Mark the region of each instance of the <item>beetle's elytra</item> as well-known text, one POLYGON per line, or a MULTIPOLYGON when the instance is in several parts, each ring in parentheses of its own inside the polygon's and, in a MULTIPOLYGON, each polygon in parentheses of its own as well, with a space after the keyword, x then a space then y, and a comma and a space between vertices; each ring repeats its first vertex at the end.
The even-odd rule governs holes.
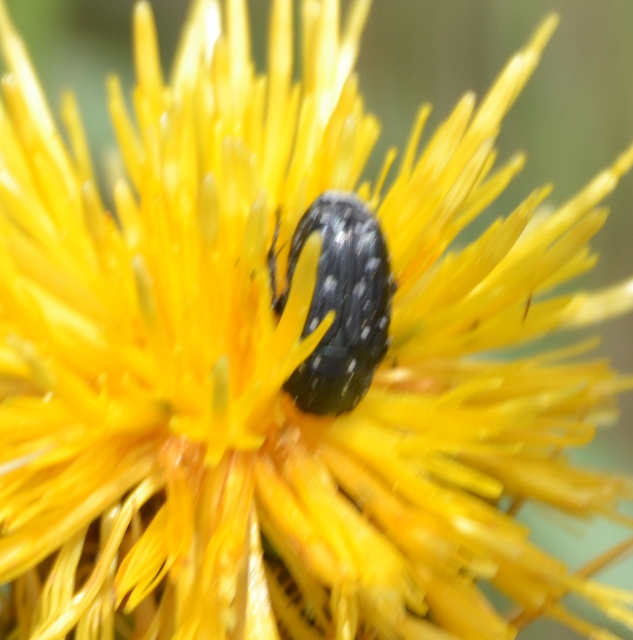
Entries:
MULTIPOLYGON (((322 248, 319 260, 316 287, 302 336, 310 335, 330 309, 336 312, 334 322, 310 357, 296 369, 283 386, 298 407, 305 412, 320 415, 335 415, 352 410, 367 393, 375 372, 387 351, 389 343, 388 335, 394 286, 386 243, 378 222, 361 201, 353 194, 328 191, 316 199, 302 217, 292 238, 288 262, 287 285, 291 283, 296 264, 304 244, 312 232, 319 231, 322 237, 322 248)), ((283 311, 288 291, 272 305, 279 314, 283 311)), ((274 286, 275 240, 270 255, 270 271, 274 286)))

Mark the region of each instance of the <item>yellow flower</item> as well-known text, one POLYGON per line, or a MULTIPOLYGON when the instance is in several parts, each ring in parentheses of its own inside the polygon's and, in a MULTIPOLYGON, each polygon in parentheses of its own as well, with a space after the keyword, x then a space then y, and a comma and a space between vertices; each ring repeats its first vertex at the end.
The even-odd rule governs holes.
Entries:
POLYGON ((117 77, 109 80, 110 108, 126 172, 114 188, 116 219, 106 211, 98 192, 76 103, 68 94, 61 110, 71 149, 66 150, 21 41, 0 4, 0 36, 7 66, 0 109, 0 580, 10 607, 3 618, 12 638, 128 638, 402 638, 438 640, 511 638, 534 617, 550 616, 593 638, 613 638, 560 604, 565 594, 574 593, 633 628, 633 594, 594 583, 587 576, 626 549, 626 543, 577 574, 530 542, 528 529, 512 517, 522 502, 532 498, 579 517, 599 515, 633 526, 618 510, 618 501, 633 494, 629 480, 577 469, 563 458, 564 449, 591 442, 596 426, 615 417, 614 395, 631 384, 598 360, 579 360, 594 342, 509 360, 502 351, 557 331, 590 325, 633 308, 633 280, 598 293, 557 293, 557 288, 595 265, 588 242, 606 220, 602 202, 633 162, 633 146, 566 204, 547 213, 540 207, 550 191, 543 187, 465 248, 455 248, 454 238, 499 195, 524 163, 520 154, 497 167, 495 143, 500 123, 535 67, 557 20, 551 16, 509 63, 481 103, 467 93, 421 151, 417 149, 429 108, 421 109, 398 168, 388 180, 393 151, 374 183, 359 182, 380 126, 365 110, 353 69, 369 1, 354 0, 343 32, 339 31, 339 0, 302 0, 302 79, 294 82, 292 1, 273 2, 267 76, 255 74, 244 0, 228 0, 224 17, 215 0, 195 0, 169 81, 162 79, 150 6, 142 1, 135 10, 136 86, 130 115, 117 77), (387 238, 396 283, 388 354, 358 408, 334 418, 303 415, 282 391, 283 382, 311 353, 333 320, 330 313, 308 337, 301 336, 314 290, 320 242, 313 236, 301 255, 281 319, 272 312, 267 254, 280 212, 278 272, 285 273, 290 239, 302 214, 319 194, 332 189, 357 192, 377 217, 387 238), (520 608, 511 619, 496 611, 479 587, 488 582, 520 608))

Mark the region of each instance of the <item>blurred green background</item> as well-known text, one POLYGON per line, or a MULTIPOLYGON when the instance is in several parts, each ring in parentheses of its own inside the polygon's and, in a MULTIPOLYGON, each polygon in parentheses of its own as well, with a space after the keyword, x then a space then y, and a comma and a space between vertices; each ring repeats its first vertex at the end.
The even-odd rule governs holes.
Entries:
MULTIPOLYGON (((562 203, 633 141, 633 2, 615 0, 374 0, 358 67, 367 105, 383 122, 383 132, 368 172, 373 175, 389 145, 403 146, 419 103, 430 101, 434 106, 429 129, 443 119, 466 89, 482 95, 511 54, 523 44, 541 19, 550 11, 557 11, 563 19, 536 73, 508 117, 499 142, 502 160, 519 148, 528 152, 527 166, 490 213, 490 217, 508 212, 536 186, 552 180, 556 186, 552 201, 562 203)), ((29 47, 53 106, 58 107, 62 90, 71 86, 78 96, 95 155, 114 142, 105 101, 105 74, 117 71, 129 88, 133 79, 131 64, 131 0, 8 0, 10 10, 29 47)), ((594 243, 602 257, 597 270, 582 283, 593 288, 633 276, 633 174, 626 177, 609 201, 613 214, 607 226, 594 243)), ((587 527, 531 506, 523 515, 535 528, 534 539, 576 566, 623 537, 623 531, 601 522, 587 527)), ((622 420, 617 429, 602 432, 590 451, 577 455, 586 463, 620 472, 633 470, 633 394, 622 397, 622 420)), ((612 321, 603 331, 602 354, 609 356, 618 369, 633 371, 633 317, 612 321)), ((188 3, 184 0, 153 0, 165 69, 169 64, 188 3)), ((269 1, 250 0, 254 53, 260 69, 264 67, 269 1)), ((521 634, 525 640, 541 638, 573 639, 577 635, 547 623, 538 623, 521 634)), ((633 589, 633 558, 602 574, 603 579, 633 589)), ((628 632, 613 626, 624 638, 628 632)))

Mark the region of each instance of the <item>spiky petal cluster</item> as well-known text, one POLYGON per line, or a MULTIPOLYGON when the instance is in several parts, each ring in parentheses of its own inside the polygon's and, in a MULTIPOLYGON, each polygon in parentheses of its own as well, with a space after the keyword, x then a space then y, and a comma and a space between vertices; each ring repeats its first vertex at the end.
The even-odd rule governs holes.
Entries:
POLYGON ((561 606, 560 599, 572 591, 631 627, 633 595, 595 584, 529 543, 529 530, 500 508, 503 498, 535 499, 576 515, 618 518, 617 501, 632 494, 626 480, 575 469, 561 455, 565 448, 589 443, 596 426, 614 416, 614 394, 632 382, 615 376, 602 361, 576 361, 592 344, 510 361, 492 351, 524 343, 557 330, 589 325, 633 307, 631 282, 597 293, 556 294, 556 288, 595 265, 587 243, 607 217, 600 203, 633 162, 632 148, 571 200, 547 215, 536 212, 549 190, 541 188, 464 249, 451 248, 458 233, 494 200, 524 163, 521 155, 496 168, 495 141, 501 121, 535 66, 557 20, 549 18, 511 61, 480 104, 468 93, 420 152, 418 146, 428 109, 423 107, 390 188, 383 189, 394 152, 373 184, 359 182, 379 127, 363 106, 353 68, 368 1, 353 1, 344 32, 339 32, 339 0, 302 0, 302 80, 294 82, 292 1, 274 0, 267 76, 255 73, 244 0, 227 0, 224 18, 215 0, 195 1, 169 83, 163 79, 149 4, 139 3, 135 15, 137 84, 131 116, 116 77, 109 81, 110 108, 125 170, 114 188, 116 219, 103 209, 75 101, 66 95, 62 113, 72 151, 66 149, 20 40, 0 4, 0 36, 9 72, 2 81, 0 136, 0 580, 11 603, 5 623, 16 638, 61 639, 74 629, 76 638, 335 638, 490 639, 514 637, 517 628, 536 616, 552 616, 593 637, 608 637, 561 606), (266 254, 279 210, 282 273, 292 232, 310 202, 329 188, 357 192, 377 214, 388 240, 398 290, 393 304, 392 347, 365 400, 352 413, 327 420, 300 414, 280 391, 284 380, 313 349, 332 321, 330 314, 308 338, 300 339, 314 287, 320 242, 313 237, 299 260, 285 312, 278 321, 272 312, 266 254), (512 624, 495 611, 478 587, 485 581, 504 593, 523 610, 512 624))

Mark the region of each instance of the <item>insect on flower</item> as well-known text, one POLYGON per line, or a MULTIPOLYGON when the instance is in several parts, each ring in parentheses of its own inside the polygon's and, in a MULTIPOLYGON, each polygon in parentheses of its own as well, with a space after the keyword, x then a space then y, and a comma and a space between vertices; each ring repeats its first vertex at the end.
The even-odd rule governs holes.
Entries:
POLYGON ((193 0, 169 80, 164 78, 150 3, 141 0, 134 9, 136 83, 130 101, 116 76, 108 81, 109 105, 124 170, 113 188, 114 214, 102 204, 77 103, 67 94, 62 107, 68 149, 19 36, 0 0, 0 44, 6 65, 0 107, 0 635, 21 640, 167 639, 338 640, 512 640, 529 621, 548 616, 592 638, 607 638, 601 627, 568 610, 563 599, 571 593, 633 629, 632 593, 601 584, 589 576, 632 542, 604 553, 586 571, 575 571, 536 544, 515 512, 527 500, 582 519, 603 515, 633 529, 619 505, 633 494, 630 479, 575 467, 561 453, 590 442, 598 425, 615 417, 615 396, 633 384, 587 354, 594 342, 518 354, 516 349, 557 331, 592 325, 633 308, 632 280, 595 292, 577 292, 566 285, 596 263, 588 243, 607 218, 602 203, 633 164, 633 145, 568 201, 541 214, 551 189, 538 188, 466 246, 456 247, 461 232, 494 202, 524 164, 521 153, 501 161, 496 147, 502 121, 531 75, 558 21, 548 16, 480 100, 468 92, 425 143, 420 140, 430 110, 421 108, 399 163, 391 152, 373 181, 362 179, 380 127, 366 108, 354 67, 370 0, 300 0, 302 72, 294 73, 295 1, 273 0, 267 69, 261 74, 252 59, 246 0, 193 0), (517 609, 505 612, 488 597, 488 587, 504 595, 517 609), (287 276, 279 292, 270 266, 287 276), (349 15, 340 21, 341 4, 349 4, 349 15))
MULTIPOLYGON (((318 197, 298 223, 289 252, 287 282, 290 284, 301 251, 308 237, 315 232, 321 236, 321 246, 316 285, 303 332, 304 336, 314 331, 329 311, 337 312, 333 323, 308 359, 299 365, 284 385, 298 407, 307 412, 321 415, 336 414, 352 410, 368 391, 376 369, 388 351, 391 298, 395 288, 390 270, 387 246, 378 222, 357 197, 351 194, 328 192, 318 197)), ((274 302, 275 311, 282 314, 287 292, 274 302)), ((274 268, 271 267, 273 292, 275 288, 274 268)), ((274 259, 274 245, 271 251, 274 259)))

